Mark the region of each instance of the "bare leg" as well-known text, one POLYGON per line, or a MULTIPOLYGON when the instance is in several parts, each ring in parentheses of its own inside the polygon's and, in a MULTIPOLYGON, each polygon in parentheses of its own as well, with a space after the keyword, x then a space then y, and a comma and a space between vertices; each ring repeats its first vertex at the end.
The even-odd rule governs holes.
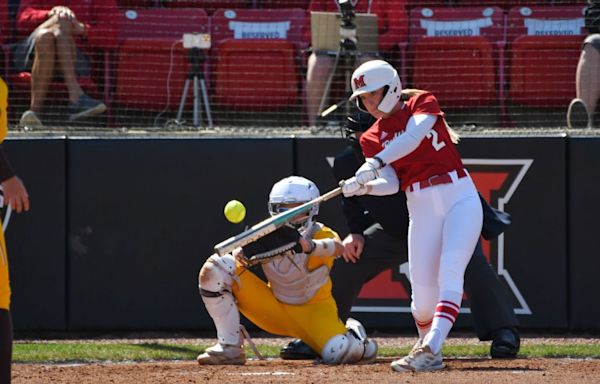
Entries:
POLYGON ((40 29, 35 38, 35 57, 32 64, 31 77, 31 98, 30 109, 36 113, 42 110, 49 84, 52 79, 54 71, 55 53, 55 41, 52 31, 48 29, 40 29))
POLYGON ((75 69, 76 58, 76 46, 72 32, 73 28, 71 22, 62 20, 57 23, 54 33, 56 40, 56 44, 57 60, 62 72, 63 77, 69 93, 69 99, 71 103, 75 103, 83 93, 83 92, 77 80, 75 69))
POLYGON ((323 95, 326 82, 333 64, 334 58, 324 55, 317 55, 313 53, 309 56, 307 67, 306 91, 307 101, 307 113, 308 125, 312 127, 316 125, 317 117, 320 112, 319 109, 320 103, 323 95))
POLYGON ((600 94, 600 74, 598 70, 600 67, 600 52, 591 44, 587 42, 582 50, 577 69, 576 76, 576 89, 577 97, 582 100, 587 108, 590 123, 593 124, 593 118, 594 114, 600 94))

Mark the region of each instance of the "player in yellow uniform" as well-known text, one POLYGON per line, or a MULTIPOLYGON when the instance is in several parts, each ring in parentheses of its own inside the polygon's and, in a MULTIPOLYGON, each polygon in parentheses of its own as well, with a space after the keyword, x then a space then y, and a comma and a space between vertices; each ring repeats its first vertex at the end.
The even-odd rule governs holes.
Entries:
MULTIPOLYGON (((211 255, 202 267, 199 276, 199 286, 202 299, 216 326, 218 342, 215 346, 209 348, 197 358, 198 364, 245 364, 246 358, 243 348, 243 336, 240 332, 240 311, 257 326, 270 333, 299 338, 306 341, 315 351, 319 351, 322 361, 327 364, 369 362, 375 360, 378 348, 375 341, 367 338, 363 325, 351 318, 344 324, 339 319, 336 304, 331 294, 331 282, 329 275, 334 259, 344 251, 341 241, 336 232, 314 220, 319 210, 317 206, 306 215, 291 223, 300 233, 298 251, 292 251, 265 261, 261 265, 268 282, 263 281, 244 265, 243 260, 243 250, 239 249, 222 257, 211 255)), ((269 196, 269 213, 273 215, 319 197, 318 188, 311 180, 292 175, 274 184, 269 196)))
MULTIPOLYGON (((10 286, 7 254, 2 224, 0 221, 0 383, 10 383, 11 379, 12 344, 13 338, 12 319, 10 311, 10 301, 11 291, 10 286)), ((8 89, 3 79, 0 77, 0 185, 2 186, 4 198, 4 203, 14 211, 18 213, 29 210, 29 200, 27 190, 19 178, 14 173, 1 145, 7 133, 7 123, 8 89)))

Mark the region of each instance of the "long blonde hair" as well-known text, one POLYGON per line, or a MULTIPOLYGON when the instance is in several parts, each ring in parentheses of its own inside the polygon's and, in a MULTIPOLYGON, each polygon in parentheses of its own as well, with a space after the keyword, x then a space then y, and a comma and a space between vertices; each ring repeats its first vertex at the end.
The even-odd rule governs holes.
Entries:
MULTIPOLYGON (((401 101, 405 101, 411 98, 411 97, 419 95, 428 91, 419 89, 407 89, 409 88, 401 90, 401 101)), ((451 140, 455 145, 460 141, 460 137, 458 133, 450 127, 445 119, 443 119, 445 125, 448 131, 451 140)))

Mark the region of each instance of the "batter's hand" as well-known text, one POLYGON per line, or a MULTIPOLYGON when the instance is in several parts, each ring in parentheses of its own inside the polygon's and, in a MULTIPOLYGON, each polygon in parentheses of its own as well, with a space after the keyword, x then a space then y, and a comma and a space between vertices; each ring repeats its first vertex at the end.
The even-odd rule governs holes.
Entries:
POLYGON ((379 169, 380 165, 378 161, 372 158, 367 158, 362 166, 356 171, 355 176, 358 183, 363 185, 370 181, 374 180, 379 176, 377 170, 379 169))
POLYGON ((348 262, 356 263, 360 258, 364 248, 365 240, 363 236, 359 234, 350 234, 343 240, 344 250, 342 256, 345 261, 348 262))
POLYGON ((357 182, 356 177, 351 178, 346 180, 342 186, 342 192, 345 197, 349 197, 363 195, 368 193, 368 187, 357 182))
POLYGON ((3 190, 4 200, 8 206, 9 204, 15 212, 20 213, 23 211, 28 211, 30 207, 29 201, 29 197, 26 189, 23 183, 17 176, 14 176, 1 183, 3 190))

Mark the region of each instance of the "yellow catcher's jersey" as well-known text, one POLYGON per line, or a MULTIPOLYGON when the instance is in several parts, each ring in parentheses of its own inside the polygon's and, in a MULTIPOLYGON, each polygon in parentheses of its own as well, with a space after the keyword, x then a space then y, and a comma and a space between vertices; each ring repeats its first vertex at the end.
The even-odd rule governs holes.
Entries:
POLYGON ((0 76, 0 144, 6 136, 7 132, 7 121, 8 99, 8 87, 4 81, 0 76))
MULTIPOLYGON (((309 256, 307 263, 307 267, 310 272, 323 265, 327 265, 327 268, 331 271, 335 257, 331 256, 326 257, 314 256, 309 256)), ((339 239, 339 235, 332 229, 320 223, 314 223, 317 230, 313 233, 312 237, 314 240, 331 238, 332 239, 339 239)), ((317 292, 311 301, 317 301, 331 296, 332 283, 330 278, 317 292)))

